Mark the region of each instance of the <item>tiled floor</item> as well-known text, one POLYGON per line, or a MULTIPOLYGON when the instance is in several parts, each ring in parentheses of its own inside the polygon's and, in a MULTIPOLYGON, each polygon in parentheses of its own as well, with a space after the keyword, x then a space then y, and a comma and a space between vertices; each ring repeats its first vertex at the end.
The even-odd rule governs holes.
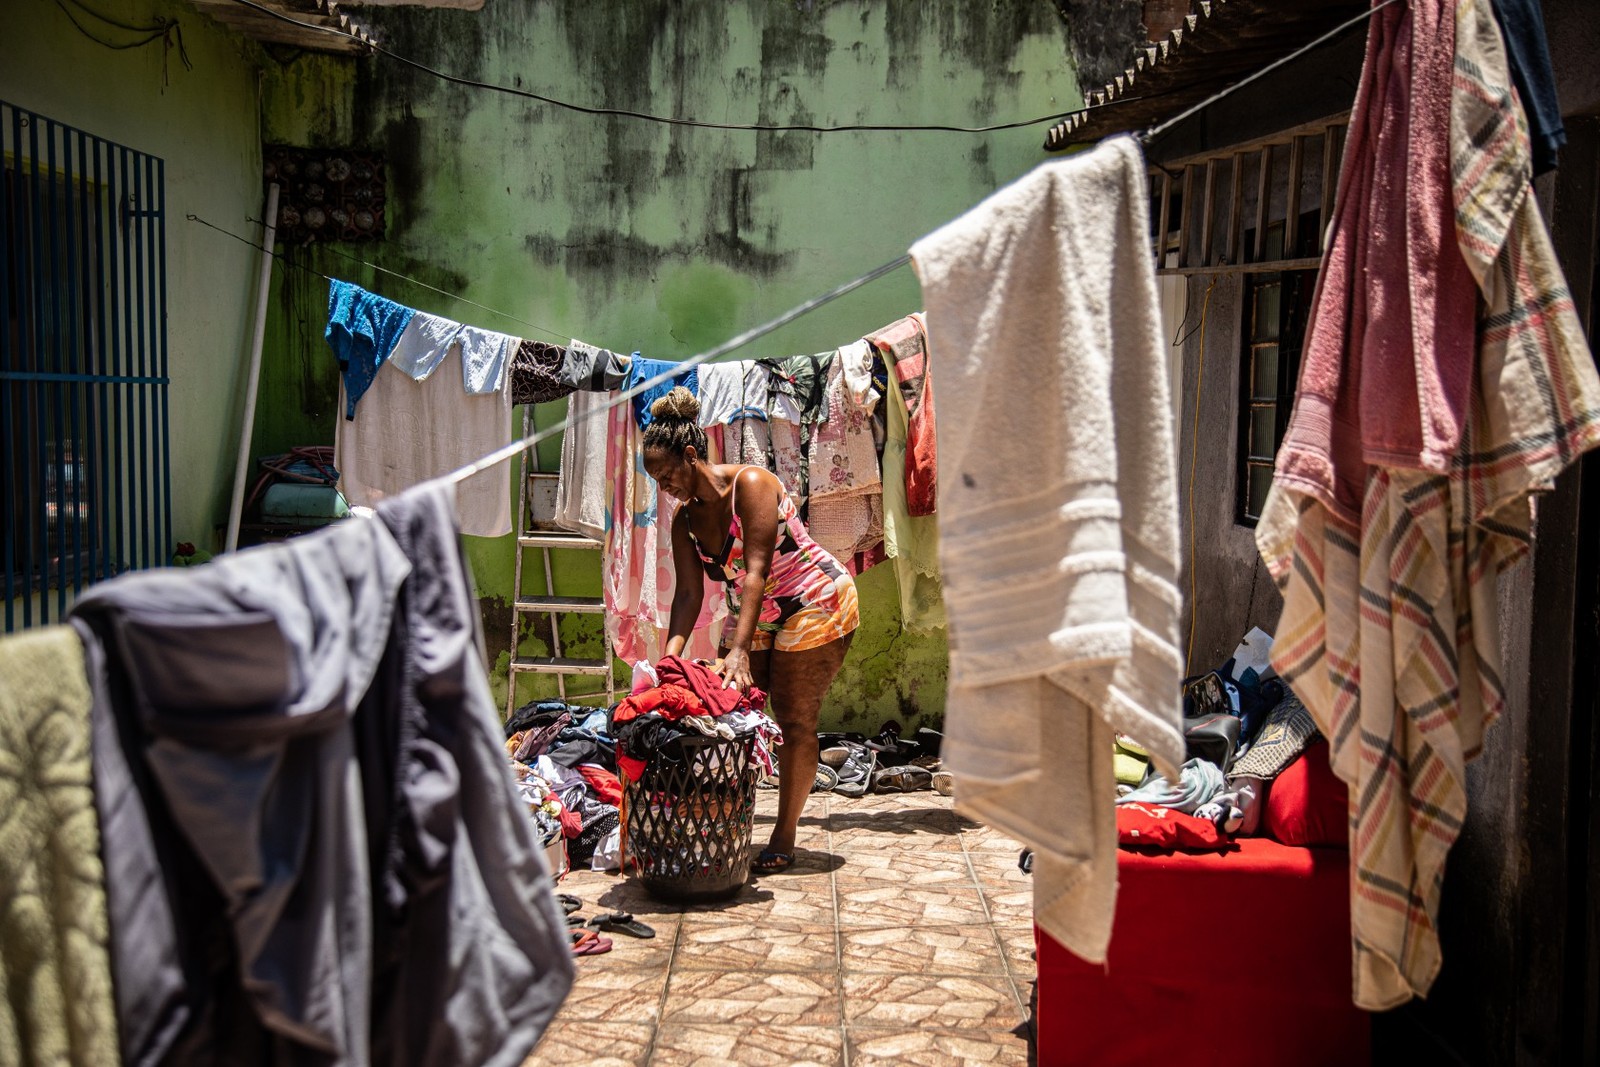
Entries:
MULTIPOLYGON (((527 1067, 777 1065, 1024 1065, 1029 1062, 1028 1007, 1033 979, 1030 879, 1016 868, 1019 845, 954 813, 949 799, 925 792, 851 799, 825 794, 811 797, 800 827, 796 865, 787 873, 756 879, 728 903, 684 907, 655 901, 627 879, 584 871, 570 874, 561 889, 585 900, 584 916, 607 910, 627 910, 658 930, 653 941, 616 935, 611 953, 578 959, 579 981, 527 1067)), ((759 793, 755 845, 764 844, 776 808, 776 793, 759 793)))

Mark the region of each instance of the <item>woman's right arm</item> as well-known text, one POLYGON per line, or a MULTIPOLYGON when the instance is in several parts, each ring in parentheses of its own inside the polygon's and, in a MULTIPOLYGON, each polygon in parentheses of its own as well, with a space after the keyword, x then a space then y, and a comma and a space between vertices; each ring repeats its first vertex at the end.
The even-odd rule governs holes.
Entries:
POLYGON ((670 616, 668 638, 663 653, 668 656, 681 655, 692 633, 701 610, 704 596, 704 571, 689 534, 687 506, 679 506, 672 522, 671 535, 675 575, 675 587, 670 616))

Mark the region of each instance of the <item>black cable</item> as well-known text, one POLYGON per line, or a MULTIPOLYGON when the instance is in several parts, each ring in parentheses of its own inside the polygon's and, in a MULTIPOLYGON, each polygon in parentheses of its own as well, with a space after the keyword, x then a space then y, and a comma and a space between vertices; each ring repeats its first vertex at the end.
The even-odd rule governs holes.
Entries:
POLYGON ((501 93, 584 114, 621 117, 694 128, 765 132, 933 132, 986 133, 1052 123, 1088 111, 1087 107, 1037 118, 987 126, 856 124, 834 126, 720 123, 651 114, 624 109, 594 107, 572 103, 522 89, 482 82, 442 72, 342 29, 301 21, 250 0, 234 1, 271 17, 305 29, 317 30, 357 42, 374 52, 453 84, 501 93))
POLYGON ((148 35, 139 40, 127 43, 118 43, 105 40, 84 26, 62 0, 55 0, 57 5, 69 19, 82 35, 103 47, 114 50, 126 50, 144 46, 165 36, 165 28, 138 28, 138 32, 143 32, 148 35))

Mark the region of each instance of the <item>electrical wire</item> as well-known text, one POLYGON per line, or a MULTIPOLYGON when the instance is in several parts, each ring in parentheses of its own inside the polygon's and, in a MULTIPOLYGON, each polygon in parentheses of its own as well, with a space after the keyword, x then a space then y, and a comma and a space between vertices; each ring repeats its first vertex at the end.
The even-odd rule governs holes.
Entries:
POLYGON ((251 0, 233 1, 276 19, 305 29, 323 32, 356 42, 366 49, 452 84, 528 99, 554 107, 588 115, 621 117, 684 127, 738 131, 835 133, 840 132, 926 132, 987 133, 1053 123, 1089 111, 1087 107, 1035 118, 985 126, 868 124, 849 124, 829 126, 802 124, 752 124, 722 123, 653 114, 625 109, 586 106, 522 89, 478 81, 444 72, 342 29, 298 20, 251 0))

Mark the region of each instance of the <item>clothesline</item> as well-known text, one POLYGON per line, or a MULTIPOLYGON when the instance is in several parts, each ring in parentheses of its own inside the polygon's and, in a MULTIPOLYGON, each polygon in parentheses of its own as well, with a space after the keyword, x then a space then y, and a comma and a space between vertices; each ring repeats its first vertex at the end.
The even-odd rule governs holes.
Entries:
POLYGON ((769 334, 809 312, 893 272, 911 261, 909 255, 902 255, 731 339, 716 347, 674 364, 671 368, 621 391, 575 417, 570 414, 555 425, 516 440, 468 465, 443 476, 449 483, 455 484, 486 470, 601 413, 608 412, 613 408, 674 379, 687 370, 715 360, 769 334))

